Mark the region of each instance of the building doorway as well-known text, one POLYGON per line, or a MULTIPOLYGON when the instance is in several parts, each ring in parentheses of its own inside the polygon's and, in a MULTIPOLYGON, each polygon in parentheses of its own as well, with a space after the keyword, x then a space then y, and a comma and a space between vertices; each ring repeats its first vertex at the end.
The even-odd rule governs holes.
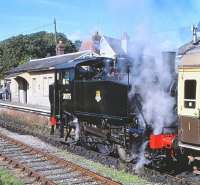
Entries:
POLYGON ((16 80, 18 84, 18 99, 19 103, 26 104, 27 104, 27 97, 28 83, 25 79, 21 77, 17 77, 16 80))

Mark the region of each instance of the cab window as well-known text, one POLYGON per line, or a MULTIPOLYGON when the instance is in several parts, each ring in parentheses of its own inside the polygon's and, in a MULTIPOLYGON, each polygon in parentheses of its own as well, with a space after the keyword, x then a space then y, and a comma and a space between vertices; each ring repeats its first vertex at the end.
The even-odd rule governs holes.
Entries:
POLYGON ((69 84, 70 81, 74 80, 74 70, 72 69, 68 70, 67 70, 63 72, 62 73, 62 83, 63 85, 68 84, 69 84))
POLYGON ((59 84, 63 84, 64 85, 69 84, 70 81, 74 80, 74 70, 72 69, 68 69, 70 70, 61 71, 57 73, 56 74, 56 81, 57 79, 59 84))
POLYGON ((185 80, 184 87, 184 107, 187 108, 193 108, 193 110, 196 106, 196 80, 185 80))

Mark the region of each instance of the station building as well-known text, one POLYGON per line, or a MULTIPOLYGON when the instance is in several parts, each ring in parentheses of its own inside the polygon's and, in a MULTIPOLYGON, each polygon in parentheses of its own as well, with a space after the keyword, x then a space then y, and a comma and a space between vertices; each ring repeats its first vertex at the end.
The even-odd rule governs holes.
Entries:
POLYGON ((77 58, 86 57, 90 55, 94 55, 94 53, 90 51, 81 51, 83 52, 78 52, 66 54, 58 55, 56 56, 39 59, 31 60, 27 63, 11 70, 9 71, 9 75, 5 79, 10 80, 11 102, 15 102, 23 104, 40 105, 49 107, 50 106, 49 101, 49 85, 53 83, 54 83, 54 67, 59 64, 65 63, 77 59, 77 58))

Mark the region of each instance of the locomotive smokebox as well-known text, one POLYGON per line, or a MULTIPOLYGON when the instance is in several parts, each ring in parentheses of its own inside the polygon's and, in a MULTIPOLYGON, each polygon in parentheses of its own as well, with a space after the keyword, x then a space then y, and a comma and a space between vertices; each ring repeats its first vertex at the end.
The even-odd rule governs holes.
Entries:
POLYGON ((168 69, 169 68, 171 74, 174 74, 175 72, 175 64, 176 52, 170 51, 164 51, 166 52, 162 52, 162 59, 164 63, 165 67, 166 65, 168 69))
POLYGON ((175 137, 176 139, 176 134, 161 134, 157 135, 151 134, 150 136, 149 145, 152 150, 161 149, 170 149, 174 147, 173 145, 174 143, 175 137))

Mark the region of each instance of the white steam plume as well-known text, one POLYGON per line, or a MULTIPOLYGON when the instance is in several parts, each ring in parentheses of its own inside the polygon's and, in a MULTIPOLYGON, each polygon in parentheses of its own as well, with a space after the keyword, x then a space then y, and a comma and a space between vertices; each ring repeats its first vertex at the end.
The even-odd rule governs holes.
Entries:
POLYGON ((80 126, 78 120, 79 119, 75 117, 73 120, 73 124, 75 125, 75 141, 78 141, 80 136, 80 126))
POLYGON ((139 173, 140 170, 144 165, 149 163, 149 161, 145 158, 144 153, 145 155, 145 150, 147 146, 148 142, 147 141, 143 143, 140 148, 138 160, 136 164, 134 170, 137 172, 135 173, 139 173))
POLYGON ((140 53, 137 57, 134 52, 133 69, 132 67, 131 79, 132 89, 130 94, 133 95, 136 93, 139 93, 143 100, 142 105, 142 111, 146 121, 153 128, 154 134, 161 134, 163 127, 168 126, 175 120, 175 116, 173 111, 174 103, 175 105, 175 100, 170 94, 167 90, 173 78, 173 76, 167 63, 164 63, 161 56, 158 54, 153 57, 144 57, 145 53, 140 53))

